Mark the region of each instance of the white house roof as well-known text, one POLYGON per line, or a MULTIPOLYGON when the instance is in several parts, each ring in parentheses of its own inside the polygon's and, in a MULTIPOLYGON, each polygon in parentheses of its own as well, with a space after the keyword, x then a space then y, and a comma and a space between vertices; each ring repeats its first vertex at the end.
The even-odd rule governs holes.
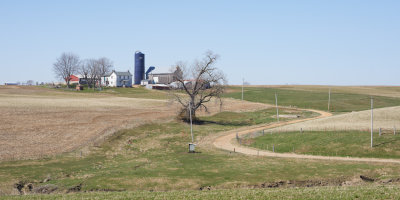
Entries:
POLYGON ((85 77, 79 74, 75 74, 72 76, 76 76, 78 78, 83 78, 85 77))
POLYGON ((126 72, 122 72, 114 71, 114 70, 109 74, 105 76, 112 76, 110 75, 114 73, 118 76, 132 76, 132 75, 129 71, 129 70, 126 72))

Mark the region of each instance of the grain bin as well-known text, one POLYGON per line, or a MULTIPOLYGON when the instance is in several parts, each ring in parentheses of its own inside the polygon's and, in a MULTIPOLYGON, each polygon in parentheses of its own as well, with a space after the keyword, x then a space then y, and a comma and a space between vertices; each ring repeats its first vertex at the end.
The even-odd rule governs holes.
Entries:
POLYGON ((141 80, 144 80, 145 70, 145 54, 139 51, 136 51, 135 54, 135 64, 134 79, 134 83, 135 85, 139 85, 141 82, 141 80))

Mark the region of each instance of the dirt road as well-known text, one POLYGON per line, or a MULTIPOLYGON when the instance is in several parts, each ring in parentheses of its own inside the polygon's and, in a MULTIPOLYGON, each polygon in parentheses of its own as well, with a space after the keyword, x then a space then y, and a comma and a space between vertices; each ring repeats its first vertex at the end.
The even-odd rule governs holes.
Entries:
POLYGON ((216 138, 213 142, 215 147, 229 151, 240 153, 248 155, 261 156, 275 157, 286 158, 309 159, 330 160, 346 161, 367 162, 393 163, 399 163, 400 165, 400 160, 392 159, 367 158, 345 157, 341 157, 319 156, 309 155, 289 153, 276 153, 268 151, 242 146, 233 141, 237 135, 242 136, 249 133, 259 131, 266 129, 276 128, 277 127, 301 122, 306 121, 318 119, 332 116, 332 114, 327 112, 315 110, 307 109, 305 110, 316 112, 320 114, 319 116, 312 118, 291 121, 272 124, 264 126, 251 127, 245 130, 241 129, 232 130, 224 133, 222 136, 216 138))

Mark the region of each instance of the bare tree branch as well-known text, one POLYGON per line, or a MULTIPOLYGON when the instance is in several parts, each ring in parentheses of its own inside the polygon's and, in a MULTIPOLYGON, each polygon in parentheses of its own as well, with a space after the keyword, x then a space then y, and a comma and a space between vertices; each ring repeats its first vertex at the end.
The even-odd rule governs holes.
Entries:
POLYGON ((99 65, 98 60, 94 59, 89 59, 85 61, 88 72, 88 85, 94 89, 95 89, 97 81, 99 80, 98 77, 99 77, 100 69, 99 65))
POLYGON ((97 76, 97 80, 101 83, 101 78, 112 71, 113 65, 112 61, 105 57, 104 57, 97 59, 99 69, 98 72, 97 76))
POLYGON ((75 73, 76 73, 80 65, 80 61, 79 56, 76 55, 72 53, 63 53, 57 60, 53 65, 53 70, 56 75, 56 77, 65 80, 68 88, 70 84, 71 76, 75 73))
MULTIPOLYGON (((180 117, 186 121, 189 117, 189 112, 188 108, 190 104, 192 116, 196 117, 196 110, 200 108, 204 108, 207 113, 209 108, 204 104, 210 101, 214 98, 220 99, 225 87, 226 81, 224 74, 214 66, 219 57, 219 56, 210 51, 205 53, 205 57, 200 61, 195 61, 189 69, 183 62, 178 62, 175 69, 182 69, 182 76, 176 77, 176 81, 180 82, 181 87, 179 89, 173 90, 173 95, 176 101, 180 103, 182 106, 180 117)), ((220 100, 221 104, 223 102, 220 100)))

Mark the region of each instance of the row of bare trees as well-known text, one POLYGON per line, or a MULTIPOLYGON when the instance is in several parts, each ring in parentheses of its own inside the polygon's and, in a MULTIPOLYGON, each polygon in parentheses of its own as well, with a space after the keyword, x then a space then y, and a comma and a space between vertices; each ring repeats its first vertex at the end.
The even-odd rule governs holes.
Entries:
POLYGON ((82 76, 82 78, 86 80, 89 87, 95 88, 97 83, 101 84, 101 78, 112 71, 113 65, 112 61, 105 57, 97 59, 87 59, 81 60, 79 56, 75 54, 71 53, 63 53, 56 61, 53 65, 53 70, 57 78, 65 80, 68 89, 70 85, 71 75, 75 75, 78 74, 82 76))

